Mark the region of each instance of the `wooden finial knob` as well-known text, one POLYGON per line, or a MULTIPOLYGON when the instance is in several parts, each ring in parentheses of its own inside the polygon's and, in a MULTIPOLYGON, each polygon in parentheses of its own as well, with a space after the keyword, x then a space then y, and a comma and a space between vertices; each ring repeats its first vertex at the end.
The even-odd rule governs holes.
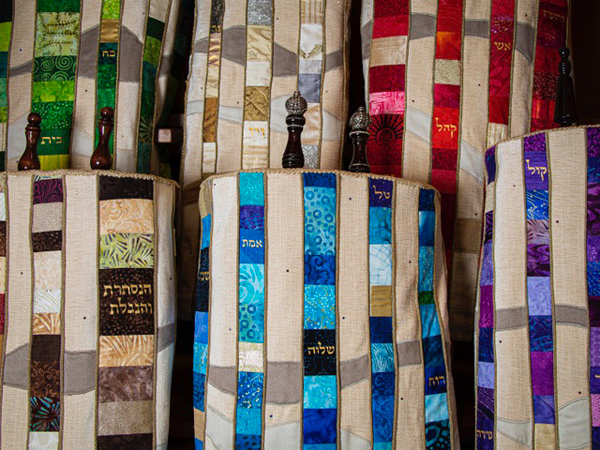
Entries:
POLYGON ((557 88, 554 118, 554 122, 564 126, 572 126, 577 120, 577 116, 573 83, 572 79, 570 75, 571 71, 571 64, 569 60, 570 50, 566 47, 559 49, 561 59, 558 67, 559 75, 557 88))
POLYGON ((18 171, 31 170, 39 170, 41 166, 37 152, 38 141, 41 133, 41 116, 37 113, 30 113, 27 118, 28 124, 25 129, 26 143, 26 147, 23 154, 18 163, 18 171))
POLYGON ((98 123, 99 137, 98 143, 96 148, 90 159, 90 165, 92 170, 110 170, 113 163, 109 145, 110 141, 110 136, 114 126, 114 110, 110 107, 103 107, 100 113, 101 117, 98 123))
POLYGON ((361 106, 352 116, 349 123, 351 130, 350 134, 353 152, 351 161, 349 167, 349 172, 370 173, 371 169, 367 158, 366 145, 369 135, 370 118, 364 107, 361 106))
POLYGON ((304 156, 301 144, 301 134, 306 121, 304 114, 307 110, 307 101, 301 96, 299 91, 295 91, 293 95, 286 102, 286 109, 288 113, 286 120, 288 131, 288 139, 285 151, 282 160, 282 167, 287 168, 304 168, 304 156))

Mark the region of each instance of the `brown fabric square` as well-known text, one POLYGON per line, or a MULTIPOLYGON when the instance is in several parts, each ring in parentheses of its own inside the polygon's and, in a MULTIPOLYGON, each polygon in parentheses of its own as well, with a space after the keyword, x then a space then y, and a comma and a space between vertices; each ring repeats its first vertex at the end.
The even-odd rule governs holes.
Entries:
POLYGON ((46 362, 59 361, 61 352, 61 335, 33 335, 32 339, 31 362, 46 362))
POLYGON ((127 435, 103 436, 98 436, 97 441, 97 450, 120 450, 143 449, 148 449, 152 448, 153 442, 153 438, 152 434, 131 434, 127 435))
POLYGON ((99 176, 99 200, 123 199, 132 198, 153 199, 153 181, 149 179, 140 179, 129 177, 105 176, 99 176))
POLYGON ((58 398, 60 395, 60 361, 43 362, 35 361, 31 361, 30 378, 30 397, 49 397, 58 398))
POLYGON ((62 250, 62 231, 49 231, 47 232, 40 232, 32 234, 32 246, 33 252, 37 252, 52 251, 62 250))
POLYGON ((473 219, 458 219, 457 221, 454 248, 456 252, 467 253, 478 253, 480 244, 482 228, 481 227, 481 222, 473 219))
POLYGON ((244 120, 253 121, 268 121, 269 101, 269 87, 265 86, 251 86, 246 88, 245 104, 244 115, 244 120))
POLYGON ((7 244, 6 237, 6 222, 0 222, 0 257, 2 257, 6 256, 6 248, 7 244))
POLYGON ((131 366, 129 367, 103 367, 99 369, 99 373, 98 390, 99 388, 98 401, 101 403, 123 401, 146 400, 152 400, 153 396, 153 366, 131 366))
POLYGON ((217 119, 218 113, 218 98, 205 98, 204 123, 204 142, 216 142, 217 119))

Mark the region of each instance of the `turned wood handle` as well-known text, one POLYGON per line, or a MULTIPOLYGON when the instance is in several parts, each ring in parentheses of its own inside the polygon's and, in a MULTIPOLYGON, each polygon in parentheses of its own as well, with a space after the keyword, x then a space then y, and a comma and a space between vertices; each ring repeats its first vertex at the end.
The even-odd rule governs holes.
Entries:
POLYGON ((571 71, 571 64, 569 60, 570 50, 566 47, 559 50, 561 59, 558 66, 559 74, 556 96, 555 110, 554 115, 554 122, 564 127, 574 125, 577 121, 577 116, 573 83, 572 79, 570 75, 571 71))
POLYGON ((114 110, 110 107, 103 107, 100 113, 101 117, 98 123, 99 137, 98 143, 90 159, 90 165, 92 170, 111 170, 113 162, 109 146, 111 133, 114 126, 114 110))
POLYGON ((304 156, 301 143, 301 134, 306 121, 304 114, 307 110, 307 101, 301 96, 299 91, 295 91, 293 95, 286 102, 286 109, 288 113, 286 120, 288 131, 288 139, 282 159, 282 168, 304 168, 304 156))
POLYGON ((25 129, 26 143, 26 147, 18 163, 18 171, 31 170, 39 170, 41 166, 37 152, 37 147, 41 131, 41 116, 37 113, 30 113, 27 118, 28 124, 25 129))
POLYGON ((352 158, 349 167, 349 172, 370 173, 371 169, 367 157, 366 145, 369 137, 370 116, 366 112, 365 108, 361 106, 352 116, 350 120, 350 126, 351 130, 349 134, 352 142, 352 158))

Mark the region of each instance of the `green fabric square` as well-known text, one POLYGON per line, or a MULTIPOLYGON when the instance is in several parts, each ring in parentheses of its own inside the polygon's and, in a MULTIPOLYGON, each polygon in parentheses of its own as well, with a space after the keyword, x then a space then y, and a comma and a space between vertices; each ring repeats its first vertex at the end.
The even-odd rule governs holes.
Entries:
POLYGON ((98 65, 117 65, 117 59, 118 43, 114 42, 109 43, 99 43, 99 48, 98 65), (115 55, 113 56, 107 56, 109 55, 115 55))
POLYGON ((47 12, 42 12, 37 14, 37 21, 35 43, 35 57, 46 56, 59 56, 64 55, 73 56, 77 56, 79 38, 80 14, 75 12, 61 12, 57 13, 47 12))
POLYGON ((48 56, 46 57, 38 57, 34 58, 33 73, 33 82, 44 81, 75 81, 76 63, 76 56, 48 56))
POLYGON ((150 17, 149 16, 147 24, 146 36, 152 37, 160 41, 163 39, 163 34, 165 26, 164 22, 162 22, 154 18, 150 17))
POLYGON ((37 12, 80 12, 80 0, 37 0, 37 12))
POLYGON ((420 292, 418 295, 418 301, 420 305, 431 304, 435 304, 434 299, 433 292, 429 291, 425 291, 427 292, 420 292))
POLYGON ((6 78, 0 78, 0 108, 6 108, 7 106, 7 94, 6 96, 7 90, 7 82, 6 78))
POLYGON ((37 112, 42 117, 42 121, 41 125, 42 129, 51 129, 66 128, 70 129, 72 125, 73 111, 73 102, 66 102, 59 101, 55 102, 32 102, 32 112, 37 112))
POLYGON ((55 129, 49 128, 43 128, 39 139, 38 150, 39 155, 55 155, 68 154, 70 146, 71 132, 71 128, 59 128, 55 129))
POLYGON ((32 102, 59 102, 74 101, 74 91, 75 83, 71 81, 48 81, 44 82, 37 82, 33 83, 32 102))
POLYGON ((130 233, 114 233, 116 234, 100 235, 100 269, 123 268, 154 268, 154 244, 153 235, 130 233))
POLYGON ((0 107, 0 123, 6 123, 7 121, 7 107, 0 107))
POLYGON ((150 173, 150 158, 152 150, 152 145, 148 143, 144 143, 140 142, 138 145, 137 164, 136 172, 141 173, 150 173))
POLYGON ((107 89, 114 88, 116 84, 116 66, 110 65, 99 65, 98 70, 97 81, 98 89, 107 89))
POLYGON ((120 0, 104 0, 102 6, 102 19, 120 19, 120 14, 121 4, 120 0))
POLYGON ((10 43, 12 23, 10 22, 4 22, 0 24, 0 52, 8 52, 10 43))
POLYGON ((145 44, 144 51, 143 61, 151 64, 157 67, 160 59, 161 45, 161 41, 152 37, 148 36, 147 35, 145 44))
POLYGON ((103 108, 107 106, 114 108, 115 106, 115 89, 114 87, 111 89, 98 89, 97 94, 97 108, 98 112, 103 108))

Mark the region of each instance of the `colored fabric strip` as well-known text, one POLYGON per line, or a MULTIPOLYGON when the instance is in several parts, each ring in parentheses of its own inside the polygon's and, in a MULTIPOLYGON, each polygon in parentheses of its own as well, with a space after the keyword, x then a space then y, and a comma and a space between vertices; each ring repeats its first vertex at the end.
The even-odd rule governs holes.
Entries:
POLYGON ((369 178, 369 269, 370 291, 370 311, 371 379, 373 438, 376 448, 391 448, 394 430, 395 378, 394 334, 392 293, 393 275, 392 218, 393 182, 388 180, 369 178))
POLYGON ((31 110, 39 114, 42 118, 38 152, 42 171, 69 167, 69 152, 71 141, 74 107, 76 64, 80 38, 80 2, 73 0, 61 2, 50 2, 43 0, 37 0, 37 9, 31 110))
POLYGON ((330 448, 325 445, 335 446, 337 439, 337 403, 338 397, 336 335, 336 273, 337 197, 337 176, 332 173, 304 173, 303 177, 304 185, 304 318, 303 356, 304 376, 303 401, 303 438, 304 448, 330 448))
POLYGON ((263 407, 265 372, 264 368, 265 352, 264 346, 265 328, 265 215, 264 173, 241 173, 239 177, 239 196, 240 200, 239 227, 239 276, 238 313, 238 367, 235 448, 260 448, 262 439, 263 407))
POLYGON ((247 10, 247 36, 244 111, 242 154, 242 169, 263 168, 269 167, 269 128, 272 69, 273 51, 273 0, 261 0, 256 2, 249 2, 247 10), (261 10, 257 14, 257 9, 261 10))
POLYGON ((553 305, 551 284, 550 247, 549 237, 538 237, 534 230, 549 226, 549 175, 546 148, 546 135, 542 133, 524 138, 524 172, 526 192, 527 244, 527 295, 529 318, 529 330, 534 417, 534 439, 541 442, 554 441, 556 433, 555 424, 556 417, 554 391, 554 364, 553 305))
POLYGON ((162 53, 162 47, 165 28, 165 23, 152 16, 153 9, 151 0, 147 21, 142 64, 142 74, 141 97, 139 113, 138 143, 137 163, 137 173, 150 173, 151 169, 150 163, 154 139, 156 85, 158 73, 158 68, 162 53))
POLYGON ((592 424, 592 446, 594 450, 600 449, 600 409, 594 406, 600 404, 600 384, 598 380, 600 376, 600 256, 599 248, 600 242, 600 128, 587 128, 588 165, 587 190, 587 276, 590 333, 590 384, 592 424))
POLYGON ((8 115, 8 79, 9 51, 12 32, 12 1, 8 1, 0 10, 0 171, 5 171, 5 149, 8 115))
MULTIPOLYGON (((200 256, 195 299, 195 323, 193 351, 194 358, 193 371, 193 406, 195 414, 202 417, 196 418, 204 424, 206 411, 205 404, 208 358, 209 326, 210 269, 210 246, 212 226, 212 215, 204 206, 201 210, 201 235, 200 256)), ((204 435, 195 434, 196 449, 202 449, 204 444, 204 435)), ((202 191, 201 200, 206 191, 202 191)))
POLYGON ((531 114, 531 131, 544 130, 560 126, 554 122, 554 111, 558 79, 559 49, 567 45, 566 36, 568 17, 568 0, 541 0, 539 3, 538 30, 535 54, 533 86, 533 94, 531 114))
POLYGON ((208 175, 215 173, 216 169, 217 151, 217 131, 219 102, 220 80, 221 56, 222 40, 223 20, 225 9, 225 4, 224 0, 212 0, 211 7, 209 44, 207 58, 207 72, 205 90, 203 126, 203 151, 202 172, 208 175))
POLYGON ((457 163, 458 159, 460 112, 462 71, 461 67, 462 47, 462 32, 463 0, 439 0, 438 5, 436 42, 436 58, 434 68, 434 103, 431 133, 432 160, 431 167, 431 182, 442 194, 441 212, 442 228, 447 255, 448 265, 452 263, 453 236, 456 211, 457 163))
POLYGON ((430 189, 421 189, 419 197, 419 265, 418 296, 424 361, 425 391, 424 401, 425 407, 425 436, 427 449, 444 448, 451 448, 451 440, 449 413, 447 393, 447 375, 443 336, 442 338, 438 311, 434 296, 434 261, 436 212, 434 203, 435 191, 430 189))
POLYGON ((409 0, 392 0, 390 1, 376 1, 374 5, 374 14, 371 49, 371 64, 369 68, 369 110, 372 120, 367 148, 369 161, 373 172, 401 177, 405 107, 405 88, 406 54, 409 26, 409 0), (388 56, 390 52, 390 42, 394 43, 395 58, 390 61, 388 56))
POLYGON ((122 419, 125 423, 115 427, 115 418, 111 411, 134 410, 142 417, 148 418, 153 417, 155 358, 155 329, 156 325, 155 270, 154 187, 153 180, 100 176, 99 181, 99 306, 98 317, 99 335, 98 348, 99 352, 97 414, 97 445, 99 449, 115 448, 123 434, 128 434, 127 445, 133 448, 151 448, 154 434, 152 423, 147 423, 141 426, 134 421, 122 419), (114 220, 122 215, 122 211, 147 211, 146 216, 129 220, 114 220), (119 379, 124 387, 141 383, 142 388, 138 390, 114 388, 113 379, 119 379))
POLYGON ((30 382, 29 449, 37 448, 36 442, 42 441, 53 442, 58 447, 61 424, 61 371, 62 347, 61 326, 63 307, 63 244, 64 200, 62 177, 35 176, 33 180, 33 204, 32 229, 41 231, 32 232, 31 239, 33 254, 33 274, 32 331, 30 371, 30 382), (46 220, 49 210, 53 210, 60 220, 49 226, 46 220))
POLYGON ((510 103, 510 88, 514 33, 515 7, 515 0, 493 0, 490 21, 490 60, 489 83, 489 118, 487 138, 488 148, 508 137, 508 130, 510 103))
MULTIPOLYGON (((477 395, 476 418, 476 432, 477 448, 483 450, 494 450, 495 390, 495 383, 490 383, 491 376, 485 378, 483 374, 493 374, 495 378, 494 341, 494 271, 493 260, 494 210, 490 208, 485 212, 485 233, 479 291, 479 309, 477 361, 478 384, 476 390, 477 395)), ((493 147, 486 152, 486 164, 488 175, 488 195, 492 195, 493 190, 490 185, 495 182, 495 159, 496 147, 493 147)))
MULTIPOLYGON (((96 88, 96 116, 99 117, 101 109, 105 107, 115 108, 117 80, 117 66, 121 25, 120 21, 121 17, 121 0, 103 0, 102 6, 100 28, 100 36, 98 52, 96 88)), ((114 132, 109 139, 109 147, 112 155, 114 147, 114 132)), ((99 132, 96 128, 95 145, 97 145, 99 138, 99 132)))
POLYGON ((323 109, 322 105, 326 32, 325 27, 326 12, 325 10, 326 0, 300 0, 300 36, 298 52, 298 89, 307 102, 309 108, 305 114, 308 127, 304 129, 311 132, 305 132, 302 141, 302 147, 307 162, 306 167, 316 168, 320 167, 320 153, 323 130, 323 109))

